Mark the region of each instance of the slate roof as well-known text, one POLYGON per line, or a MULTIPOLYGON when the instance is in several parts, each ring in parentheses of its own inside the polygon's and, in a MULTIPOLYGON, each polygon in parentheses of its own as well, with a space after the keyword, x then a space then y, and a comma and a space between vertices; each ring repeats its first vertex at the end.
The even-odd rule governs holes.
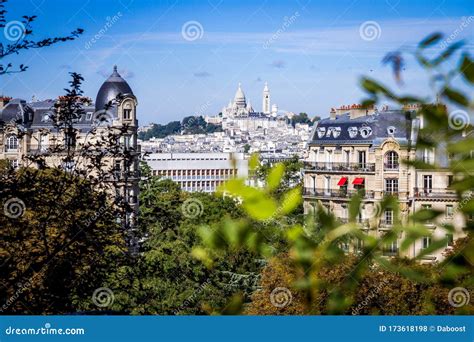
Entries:
POLYGON ((386 111, 386 112, 350 119, 349 114, 340 115, 333 119, 328 118, 319 121, 314 129, 310 143, 320 145, 331 145, 335 144, 348 145, 367 144, 376 146, 381 144, 386 139, 392 137, 402 145, 409 145, 413 136, 412 129, 415 122, 408 113, 400 111, 386 111))
MULTIPOLYGON (((27 101, 20 99, 11 99, 0 111, 0 127, 5 124, 12 121, 23 125, 24 127, 34 129, 54 129, 53 123, 48 119, 48 115, 52 116, 56 99, 50 99, 28 103, 27 101)), ((128 84, 118 73, 115 66, 114 71, 110 76, 102 85, 98 92, 95 104, 91 104, 83 107, 84 113, 74 126, 82 132, 87 132, 91 130, 96 115, 101 115, 96 111, 104 109, 105 105, 119 94, 134 94, 128 84)), ((116 109, 112 108, 108 111, 117 116, 116 109)))

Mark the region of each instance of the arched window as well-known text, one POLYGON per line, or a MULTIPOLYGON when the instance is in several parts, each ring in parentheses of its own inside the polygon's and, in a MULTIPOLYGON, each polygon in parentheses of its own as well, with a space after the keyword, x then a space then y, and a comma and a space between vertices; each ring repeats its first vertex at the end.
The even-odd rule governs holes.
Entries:
POLYGON ((18 139, 16 135, 11 135, 7 137, 6 144, 6 150, 7 152, 12 151, 17 151, 18 149, 18 139))
POLYGON ((390 151, 385 154, 385 163, 384 168, 388 170, 398 170, 399 166, 399 156, 397 152, 393 151, 390 151))

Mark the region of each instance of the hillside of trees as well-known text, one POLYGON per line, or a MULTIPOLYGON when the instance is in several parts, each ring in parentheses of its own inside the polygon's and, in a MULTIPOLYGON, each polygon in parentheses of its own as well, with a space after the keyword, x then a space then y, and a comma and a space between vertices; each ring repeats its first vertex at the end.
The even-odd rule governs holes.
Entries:
POLYGON ((152 128, 148 131, 139 133, 139 139, 144 140, 148 140, 152 138, 163 138, 169 135, 178 134, 200 134, 218 132, 222 131, 221 126, 210 123, 206 123, 202 116, 189 116, 180 121, 172 121, 164 125, 160 124, 153 124, 152 128))

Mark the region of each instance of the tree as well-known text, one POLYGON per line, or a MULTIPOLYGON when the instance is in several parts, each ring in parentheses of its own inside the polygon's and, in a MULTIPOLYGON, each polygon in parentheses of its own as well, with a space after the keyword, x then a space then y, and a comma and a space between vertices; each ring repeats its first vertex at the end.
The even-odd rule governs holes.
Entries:
POLYGON ((0 217, 0 238, 2 245, 0 250, 3 257, 2 267, 1 312, 9 314, 55 314, 76 312, 76 308, 73 298, 80 297, 90 301, 94 290, 102 285, 102 279, 113 266, 113 261, 122 259, 127 251, 123 235, 116 221, 114 212, 106 195, 96 192, 92 184, 83 178, 71 176, 57 169, 40 170, 24 168, 19 171, 9 171, 1 177, 0 203, 6 203, 0 217))
MULTIPOLYGON (((149 175, 145 166, 142 173, 147 176, 141 183, 140 201, 141 205, 141 229, 144 237, 140 254, 132 261, 117 265, 116 270, 107 275, 106 283, 113 287, 116 300, 111 309, 121 312, 125 311, 135 314, 209 314, 219 311, 236 292, 246 293, 248 297, 255 288, 262 265, 261 261, 252 253, 244 250, 216 256, 215 268, 209 269, 192 256, 193 247, 199 243, 198 233, 201 227, 215 224, 226 218, 237 218, 243 215, 237 202, 229 198, 205 193, 195 193, 191 194, 182 192, 177 184, 167 179, 163 180, 149 175)), ((83 301, 81 306, 85 311, 91 308, 91 301, 83 301)))
MULTIPOLYGON (((273 258, 263 270, 259 290, 253 293, 252 300, 245 308, 245 313, 251 315, 303 315, 309 312, 319 314, 323 314, 332 308, 331 303, 338 300, 349 300, 347 308, 343 312, 337 311, 331 312, 348 315, 423 315, 432 314, 443 315, 455 313, 455 308, 448 303, 448 294, 449 290, 437 284, 430 284, 411 280, 398 273, 393 273, 374 265, 364 272, 354 294, 338 292, 338 288, 348 274, 360 260, 358 256, 350 255, 341 258, 336 265, 328 264, 321 268, 313 277, 318 289, 312 293, 311 303, 303 292, 299 289, 296 282, 299 277, 289 255, 284 254, 273 258)), ((439 271, 437 265, 420 265, 408 260, 393 260, 397 264, 409 264, 412 268, 423 272, 432 277, 439 271)), ((474 311, 472 304, 468 310, 474 311)))
MULTIPOLYGON (((36 20, 37 16, 23 16, 20 21, 6 21, 6 15, 8 12, 5 6, 6 0, 0 0, 0 29, 4 30, 6 37, 11 43, 7 44, 6 46, 0 43, 0 60, 11 55, 16 55, 20 53, 24 50, 44 48, 62 42, 70 41, 78 38, 83 33, 83 29, 79 28, 71 32, 69 36, 46 38, 39 40, 34 40, 30 39, 34 34, 32 26, 33 22, 36 20)), ((11 62, 6 64, 0 64, 0 75, 23 72, 29 67, 21 63, 16 70, 11 62)))
POLYGON ((309 124, 310 126, 313 124, 313 120, 311 120, 308 116, 308 114, 303 112, 295 115, 291 118, 291 124, 294 128, 297 123, 304 124, 309 124))

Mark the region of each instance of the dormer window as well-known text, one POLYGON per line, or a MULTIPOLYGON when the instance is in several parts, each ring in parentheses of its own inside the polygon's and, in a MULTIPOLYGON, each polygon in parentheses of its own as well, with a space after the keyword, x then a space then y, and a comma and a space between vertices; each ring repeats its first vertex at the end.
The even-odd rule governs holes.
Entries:
POLYGON ((48 112, 46 113, 44 113, 42 117, 41 122, 45 123, 50 122, 52 117, 52 113, 48 112))
POLYGON ((92 117, 93 113, 91 112, 87 112, 86 116, 86 120, 89 121, 93 118, 92 117))
POLYGON ((349 127, 348 129, 348 133, 350 137, 351 138, 355 138, 357 136, 358 132, 357 127, 349 127))
POLYGON ((321 138, 325 135, 326 129, 325 127, 318 127, 317 130, 318 137, 321 138))
POLYGON ((389 136, 393 136, 395 134, 396 130, 397 129, 393 126, 389 126, 387 129, 387 133, 389 136))
POLYGON ((363 127, 360 129, 360 133, 362 137, 362 138, 366 138, 370 136, 372 133, 372 129, 369 127, 363 127))

